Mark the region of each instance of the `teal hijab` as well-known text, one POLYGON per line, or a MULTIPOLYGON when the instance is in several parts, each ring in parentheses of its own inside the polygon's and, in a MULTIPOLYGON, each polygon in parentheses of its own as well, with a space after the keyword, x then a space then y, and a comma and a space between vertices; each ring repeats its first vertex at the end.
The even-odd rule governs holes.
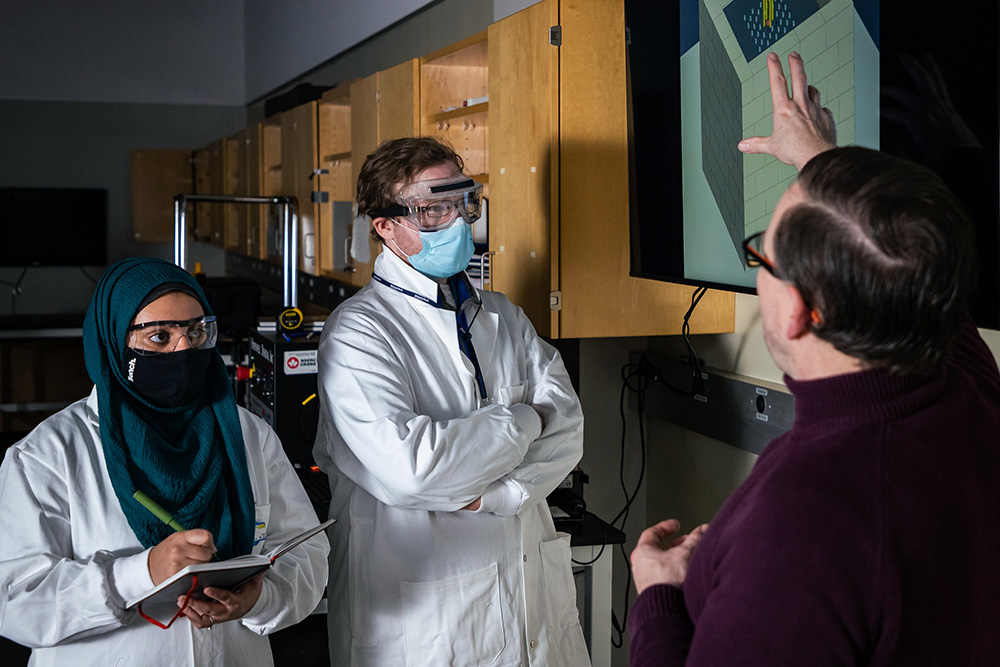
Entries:
POLYGON ((159 259, 135 258, 120 261, 108 268, 99 282, 84 321, 83 333, 86 368, 97 389, 100 435, 112 487, 131 529, 145 548, 155 546, 173 531, 132 497, 140 489, 169 512, 185 528, 202 528, 211 531, 221 559, 251 552, 255 514, 244 443, 236 404, 221 355, 215 350, 203 389, 191 404, 165 409, 147 400, 126 382, 122 367, 127 329, 146 297, 158 286, 168 283, 182 283, 197 297, 207 314, 212 314, 203 291, 190 274, 173 264, 159 259))

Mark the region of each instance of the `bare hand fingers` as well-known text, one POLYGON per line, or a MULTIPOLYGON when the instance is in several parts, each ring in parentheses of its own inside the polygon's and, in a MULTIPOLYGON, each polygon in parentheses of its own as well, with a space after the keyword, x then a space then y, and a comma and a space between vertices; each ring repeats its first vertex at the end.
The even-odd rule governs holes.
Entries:
POLYGON ((778 109, 787 104, 789 100, 789 96, 787 84, 782 68, 780 58, 773 52, 768 54, 767 61, 768 72, 773 108, 778 109))
POLYGON ((741 152, 751 154, 770 153, 769 147, 771 137, 762 137, 758 136, 743 139, 738 143, 738 148, 741 152))
POLYGON ((807 79, 804 66, 804 62, 801 56, 796 52, 789 53, 789 74, 791 81, 791 98, 801 106, 809 99, 807 79))
POLYGON ((821 96, 821 92, 815 87, 810 84, 807 88, 809 101, 818 107, 822 107, 821 96))
POLYGON ((212 628, 218 621, 213 616, 206 614, 201 614, 189 607, 184 610, 184 615, 188 618, 190 623, 196 627, 201 629, 212 628))
POLYGON ((828 108, 823 107, 824 118, 827 125, 827 130, 831 139, 831 143, 836 144, 836 123, 834 119, 832 111, 828 108))
POLYGON ((680 527, 680 522, 674 519, 670 519, 661 522, 644 530, 638 539, 637 546, 644 545, 661 548, 664 542, 678 531, 680 527))

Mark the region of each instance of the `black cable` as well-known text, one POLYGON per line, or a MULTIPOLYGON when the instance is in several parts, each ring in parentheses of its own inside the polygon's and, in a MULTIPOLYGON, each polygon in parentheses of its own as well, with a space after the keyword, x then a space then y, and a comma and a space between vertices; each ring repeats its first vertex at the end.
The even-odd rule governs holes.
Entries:
MULTIPOLYGON (((644 403, 649 379, 656 379, 677 392, 686 395, 701 393, 701 377, 702 363, 689 339, 689 320, 699 302, 707 291, 706 287, 698 287, 692 295, 691 304, 684 317, 682 333, 694 377, 692 389, 688 391, 675 387, 662 378, 662 374, 643 354, 638 364, 632 363, 624 365, 621 372, 623 382, 619 408, 622 425, 622 432, 619 479, 626 498, 626 504, 610 523, 613 527, 620 519, 622 532, 624 533, 630 510, 638 494, 644 480, 646 465, 646 441, 644 425, 644 403), (636 393, 636 397, 641 461, 639 477, 630 495, 624 481, 625 444, 627 423, 625 409, 626 389, 636 393), (639 378, 635 386, 629 382, 635 378, 639 378), (634 369, 627 373, 627 369, 634 369)), ((624 643, 624 635, 626 631, 632 583, 633 579, 630 560, 624 544, 620 544, 619 549, 625 561, 627 576, 624 598, 624 608, 621 622, 612 608, 612 623, 613 627, 612 644, 615 648, 621 648, 624 643)))
POLYGON ((689 321, 694 310, 707 291, 707 287, 699 287, 693 292, 690 306, 683 319, 682 331, 682 335, 688 355, 688 361, 691 366, 694 377, 692 391, 695 394, 700 394, 702 386, 701 380, 702 362, 698 357, 689 339, 690 329, 689 321))
MULTIPOLYGON (((588 561, 578 561, 575 559, 571 558, 571 562, 576 565, 587 566, 594 564, 600 559, 604 552, 607 545, 607 532, 605 523, 598 519, 602 532, 601 547, 598 552, 598 554, 588 561)), ((589 514, 597 518, 595 515, 587 510, 583 510, 583 514, 589 514)))
MULTIPOLYGON (((646 461, 646 441, 643 421, 645 396, 649 378, 656 376, 656 370, 643 355, 639 364, 631 364, 622 368, 623 384, 619 408, 622 425, 622 449, 624 453, 627 421, 625 409, 625 390, 636 392, 639 429, 640 453, 640 469, 639 476, 631 493, 626 491, 626 504, 611 523, 613 525, 620 520, 621 524, 620 530, 624 533, 631 508, 637 497, 645 477, 646 461), (638 367, 626 376, 625 370, 629 365, 638 367), (635 378, 639 379, 635 387, 629 381, 635 378)), ((632 580, 631 564, 623 543, 618 548, 625 561, 627 574, 622 621, 618 621, 617 616, 612 609, 612 621, 614 633, 612 637, 612 644, 616 649, 623 646, 629 608, 632 580)), ((623 471, 620 475, 624 491, 623 471)), ((624 454, 622 458, 622 470, 624 467, 624 454)))
POLYGON ((79 270, 95 285, 97 285, 98 281, 99 280, 95 278, 88 273, 83 266, 78 266, 79 270))
POLYGON ((0 284, 11 286, 11 314, 16 316, 16 299, 22 292, 21 285, 28 269, 26 265, 22 270, 21 273, 16 281, 12 283, 8 281, 0 280, 0 284))

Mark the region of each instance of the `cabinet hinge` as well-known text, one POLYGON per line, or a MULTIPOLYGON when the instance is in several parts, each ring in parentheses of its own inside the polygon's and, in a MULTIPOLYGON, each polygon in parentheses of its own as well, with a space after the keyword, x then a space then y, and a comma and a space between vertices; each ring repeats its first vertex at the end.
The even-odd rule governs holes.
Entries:
POLYGON ((561 290, 558 290, 550 292, 550 310, 554 310, 557 311, 561 310, 561 290))
POLYGON ((314 203, 329 203, 329 192, 323 191, 311 191, 311 201, 314 203))
POLYGON ((557 25, 549 27, 549 43, 554 46, 561 46, 562 42, 562 31, 561 26, 557 25))

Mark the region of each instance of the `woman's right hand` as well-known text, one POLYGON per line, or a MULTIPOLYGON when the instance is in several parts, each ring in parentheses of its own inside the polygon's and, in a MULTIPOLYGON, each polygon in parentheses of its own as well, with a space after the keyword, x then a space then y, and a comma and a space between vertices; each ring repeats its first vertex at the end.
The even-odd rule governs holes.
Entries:
POLYGON ((173 533, 151 549, 148 559, 148 569, 154 585, 157 585, 188 565, 210 561, 216 550, 212 535, 209 531, 202 529, 193 529, 184 531, 173 533))

